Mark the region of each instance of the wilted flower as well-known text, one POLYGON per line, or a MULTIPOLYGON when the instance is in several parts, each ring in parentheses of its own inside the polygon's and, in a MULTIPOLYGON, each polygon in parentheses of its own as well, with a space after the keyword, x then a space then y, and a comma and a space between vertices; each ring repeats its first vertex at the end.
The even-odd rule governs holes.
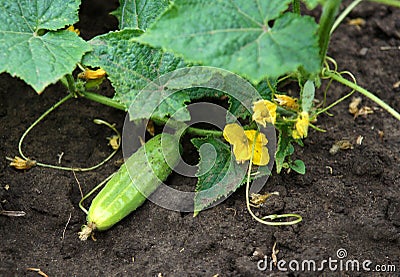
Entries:
POLYGON ((260 100, 256 102, 254 102, 253 110, 254 112, 252 118, 252 119, 263 126, 266 127, 266 123, 269 122, 273 124, 275 124, 276 120, 276 113, 277 105, 274 103, 270 101, 266 100, 260 100))
POLYGON ((295 124, 295 128, 292 133, 292 137, 295 139, 298 139, 307 137, 308 132, 309 120, 309 116, 308 112, 301 112, 298 116, 295 124))
POLYGON ((111 137, 106 138, 109 140, 109 144, 112 148, 113 150, 117 150, 120 146, 120 140, 119 136, 115 135, 114 135, 111 137))
POLYGON ((78 74, 78 78, 89 80, 99 79, 104 77, 106 74, 105 70, 104 70, 100 68, 100 69, 95 70, 85 69, 85 71, 78 74))
POLYGON ((73 25, 72 25, 68 27, 67 30, 73 32, 74 32, 78 35, 80 35, 80 30, 79 29, 75 29, 73 25))
POLYGON ((31 168, 35 166, 36 166, 36 161, 28 159, 23 159, 17 156, 15 156, 14 159, 10 159, 11 161, 10 166, 11 166, 17 169, 22 170, 26 170, 31 168))
MULTIPOLYGON (((258 131, 252 130, 245 130, 240 126, 235 123, 226 125, 223 132, 224 137, 233 147, 233 152, 238 163, 242 163, 247 160, 250 160, 253 148, 253 142, 258 131)), ((254 149, 253 164, 262 166, 268 164, 269 160, 269 155, 267 147, 265 145, 269 142, 263 133, 258 133, 257 137, 255 141, 254 149)))
POLYGON ((297 102, 297 99, 286 95, 275 94, 275 101, 281 106, 294 110, 298 110, 299 106, 297 102))

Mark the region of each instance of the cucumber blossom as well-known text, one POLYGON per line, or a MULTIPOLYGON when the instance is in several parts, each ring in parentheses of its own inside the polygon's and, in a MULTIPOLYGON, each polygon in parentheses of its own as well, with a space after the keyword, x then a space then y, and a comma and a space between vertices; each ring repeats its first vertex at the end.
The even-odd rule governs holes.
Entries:
POLYGON ((79 235, 81 240, 85 240, 91 235, 94 230, 102 231, 108 229, 121 220, 130 213, 142 205, 148 196, 157 189, 161 182, 166 180, 173 169, 168 165, 175 166, 178 162, 180 157, 179 144, 177 137, 169 134, 159 134, 148 141, 142 146, 130 157, 125 162, 99 193, 93 200, 88 212, 87 219, 87 225, 84 225, 79 235))

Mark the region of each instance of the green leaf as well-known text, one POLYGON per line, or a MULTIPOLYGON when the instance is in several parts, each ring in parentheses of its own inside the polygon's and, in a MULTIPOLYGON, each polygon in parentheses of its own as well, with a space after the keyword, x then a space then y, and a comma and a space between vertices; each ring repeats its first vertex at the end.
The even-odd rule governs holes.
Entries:
POLYGON ((86 51, 90 51, 90 46, 73 32, 65 31, 56 31, 78 21, 79 0, 64 0, 42 1, 19 0, 17 1, 2 1, 0 17, 0 72, 7 72, 22 79, 31 86, 39 93, 50 84, 57 81, 66 74, 71 73, 86 51))
POLYGON ((313 82, 309 80, 304 84, 304 86, 301 95, 301 101, 302 111, 307 112, 311 109, 315 94, 315 87, 313 82))
POLYGON ((293 162, 289 164, 290 168, 300 174, 303 174, 304 175, 306 171, 305 165, 303 161, 301 160, 296 160, 293 162))
POLYGON ((275 161, 278 175, 280 173, 284 165, 286 157, 289 156, 293 153, 294 149, 292 144, 291 143, 291 138, 288 127, 282 126, 283 127, 279 129, 278 141, 277 150, 275 154, 275 161))
POLYGON ((232 154, 229 146, 217 138, 211 137, 199 139, 197 138, 191 140, 194 145, 199 151, 200 155, 199 169, 197 173, 198 179, 194 201, 194 206, 195 214, 208 207, 216 201, 234 191, 243 183, 247 170, 247 164, 237 164, 232 154))
MULTIPOLYGON (((92 45, 94 50, 86 55, 83 61, 85 65, 96 66, 102 67, 106 72, 115 90, 115 94, 114 99, 123 104, 128 109, 134 101, 139 109, 134 112, 130 112, 131 120, 137 119, 148 118, 145 114, 152 111, 146 111, 148 107, 163 100, 165 95, 161 93, 151 93, 152 98, 148 98, 149 95, 142 94, 143 99, 136 99, 138 93, 155 79, 164 74, 174 70, 186 66, 182 59, 174 57, 171 53, 165 53, 159 49, 155 49, 138 43, 133 40, 136 36, 141 34, 141 31, 125 29, 124 31, 111 32, 105 35, 98 36, 88 42, 92 45)), ((155 115, 162 117, 169 114, 173 114, 177 110, 185 106, 184 103, 191 99, 183 92, 175 94, 167 99, 168 101, 156 106, 160 106, 155 115)))
POLYGON ((128 28, 146 30, 148 26, 152 24, 168 6, 169 2, 168 0, 120 0, 120 6, 115 11, 110 14, 116 16, 119 22, 119 28, 122 29, 128 28))
POLYGON ((324 0, 302 0, 302 2, 304 2, 309 10, 310 10, 314 9, 317 5, 324 2, 324 0))
POLYGON ((201 0, 197 1, 181 0, 175 2, 146 33, 137 39, 142 42, 169 50, 179 54, 189 61, 199 62, 233 71, 248 78, 252 83, 257 83, 266 77, 275 78, 286 73, 293 72, 301 66, 310 73, 317 73, 320 69, 319 51, 316 34, 318 24, 310 17, 287 13, 281 17, 281 13, 287 9, 290 0, 271 0, 267 1, 247 0, 227 0, 213 1, 201 0), (269 23, 273 21, 273 26, 269 23))

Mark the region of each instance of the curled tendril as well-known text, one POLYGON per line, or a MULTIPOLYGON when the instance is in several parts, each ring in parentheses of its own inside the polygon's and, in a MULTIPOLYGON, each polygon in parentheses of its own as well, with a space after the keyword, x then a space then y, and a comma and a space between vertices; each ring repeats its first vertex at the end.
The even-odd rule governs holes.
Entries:
MULTIPOLYGON (((326 106, 326 98, 327 92, 334 79, 333 80, 332 74, 339 76, 343 78, 343 75, 348 75, 351 79, 353 84, 357 86, 357 82, 355 77, 352 73, 348 71, 344 71, 338 72, 338 66, 336 61, 332 58, 328 56, 327 56, 324 62, 324 66, 321 73, 321 79, 329 79, 329 81, 324 91, 324 98, 322 106, 326 106), (333 69, 331 69, 330 64, 334 65, 333 66, 333 69)), ((315 113, 312 118, 311 120, 314 120, 319 114, 327 112, 330 109, 343 101, 352 95, 352 94, 357 90, 353 89, 351 91, 331 104, 315 113)))
MULTIPOLYGON (((40 122, 51 112, 65 102, 73 97, 73 94, 69 94, 62 99, 41 115, 35 122, 31 124, 23 134, 20 139, 18 144, 18 148, 20 156, 26 160, 30 159, 26 156, 25 156, 22 150, 22 145, 25 138, 32 129, 40 122)), ((118 147, 107 157, 99 163, 93 166, 84 168, 68 167, 58 166, 40 162, 36 162, 36 166, 40 166, 43 167, 56 169, 70 171, 88 171, 93 170, 101 166, 109 160, 115 155, 119 148, 118 147)), ((99 119, 95 119, 93 123, 105 125, 114 131, 118 137, 118 141, 121 141, 121 136, 115 126, 103 120, 99 119)))
POLYGON ((296 224, 302 221, 302 217, 300 215, 291 213, 289 214, 283 214, 279 215, 275 214, 269 215, 262 217, 261 218, 255 215, 251 209, 250 199, 249 196, 250 184, 251 170, 253 162, 253 158, 255 146, 255 141, 257 137, 259 131, 257 129, 257 132, 254 138, 252 150, 252 154, 250 160, 247 177, 246 186, 246 203, 247 209, 251 216, 257 221, 263 224, 272 226, 276 226, 291 225, 296 224), (294 218, 293 220, 289 221, 274 221, 272 220, 279 219, 286 219, 288 218, 294 218))

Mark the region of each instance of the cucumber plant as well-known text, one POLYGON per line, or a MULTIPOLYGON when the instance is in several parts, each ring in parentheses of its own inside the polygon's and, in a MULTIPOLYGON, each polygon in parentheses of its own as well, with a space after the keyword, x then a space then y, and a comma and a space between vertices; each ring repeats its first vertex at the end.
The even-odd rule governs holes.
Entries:
MULTIPOLYGON (((132 121, 148 119, 157 124, 165 124, 171 116, 183 110, 175 119, 175 127, 191 119, 185 108, 188 103, 209 97, 228 98, 230 113, 245 123, 244 128, 238 128, 228 116, 224 132, 207 129, 188 128, 187 132, 200 137, 192 141, 197 148, 206 143, 212 145, 217 151, 219 162, 205 174, 199 175, 196 191, 195 211, 199 211, 209 206, 224 194, 235 190, 244 183, 250 184, 252 164, 256 165, 259 173, 271 158, 265 147, 269 139, 262 136, 260 127, 272 126, 279 132, 277 150, 271 155, 275 160, 277 173, 286 168, 305 174, 304 161, 291 159, 295 144, 303 145, 303 139, 308 136, 308 128, 320 129, 312 124, 318 116, 345 99, 356 91, 371 99, 399 120, 400 114, 369 91, 357 85, 354 76, 348 72, 339 72, 337 63, 326 55, 332 33, 352 8, 362 1, 356 0, 339 15, 341 0, 304 0, 305 7, 310 10, 321 4, 322 10, 319 20, 301 13, 299 0, 271 0, 267 1, 245 0, 196 1, 180 0, 144 1, 120 0, 120 7, 113 13, 119 21, 119 30, 97 36, 86 42, 70 26, 77 22, 80 0, 22 1, 4 1, 0 20, 0 72, 7 72, 25 81, 39 94, 50 84, 61 80, 70 93, 54 107, 72 98, 82 97, 128 112, 132 121), (159 98, 167 95, 167 86, 137 97, 143 89, 156 78, 183 68, 191 68, 197 65, 204 65, 216 67, 234 72, 251 82, 260 97, 254 97, 250 90, 243 90, 241 97, 252 103, 252 109, 248 109, 227 93, 198 88, 185 92, 168 95, 168 103, 161 103, 159 98), (351 92, 333 103, 315 107, 314 101, 321 85, 325 80, 338 82, 351 88, 351 92), (216 191, 204 198, 202 192, 211 188, 221 175, 232 175, 237 167, 226 166, 232 158, 248 169, 248 175, 222 191, 216 191), (105 72, 115 91, 114 98, 108 98, 92 91, 101 80, 91 80, 103 76, 105 72), (284 81, 298 83, 297 95, 292 97, 278 90, 284 81), (153 112, 146 111, 147 103, 159 102, 159 107, 153 112), (72 72, 76 67, 80 68, 86 78, 77 78, 72 72), (90 75, 90 68, 102 68, 90 75), (351 82, 344 77, 350 76, 351 82)), ((270 225, 298 223, 300 216, 288 214, 298 219, 287 222, 271 222, 283 216, 272 215, 258 221, 270 225)), ((99 222, 95 212, 89 211, 89 226, 94 220, 98 229, 109 227, 113 221, 99 222)), ((107 195, 103 191, 94 203, 104 208, 107 195)), ((377 2, 400 7, 400 0, 373 0, 377 2)), ((205 74, 193 77, 193 84, 211 77, 205 74)), ((105 190, 117 195, 111 188, 118 182, 112 179, 105 190)), ((200 155, 199 169, 204 169, 205 156, 200 155)), ((131 208, 119 207, 121 215, 136 205, 131 204, 131 208)), ((19 148, 22 157, 28 162, 21 149, 22 139, 19 148)), ((128 180, 123 180, 122 186, 129 187, 128 180)), ((124 168, 113 177, 123 175, 124 168)), ((251 214, 255 217, 251 210, 247 196, 247 205, 251 214)), ((175 85, 178 89, 182 84, 176 81, 175 85)), ((111 206, 112 213, 116 213, 115 206, 111 206)), ((35 165, 45 165, 36 161, 35 165)), ((269 174, 265 169, 263 174, 269 174)))

